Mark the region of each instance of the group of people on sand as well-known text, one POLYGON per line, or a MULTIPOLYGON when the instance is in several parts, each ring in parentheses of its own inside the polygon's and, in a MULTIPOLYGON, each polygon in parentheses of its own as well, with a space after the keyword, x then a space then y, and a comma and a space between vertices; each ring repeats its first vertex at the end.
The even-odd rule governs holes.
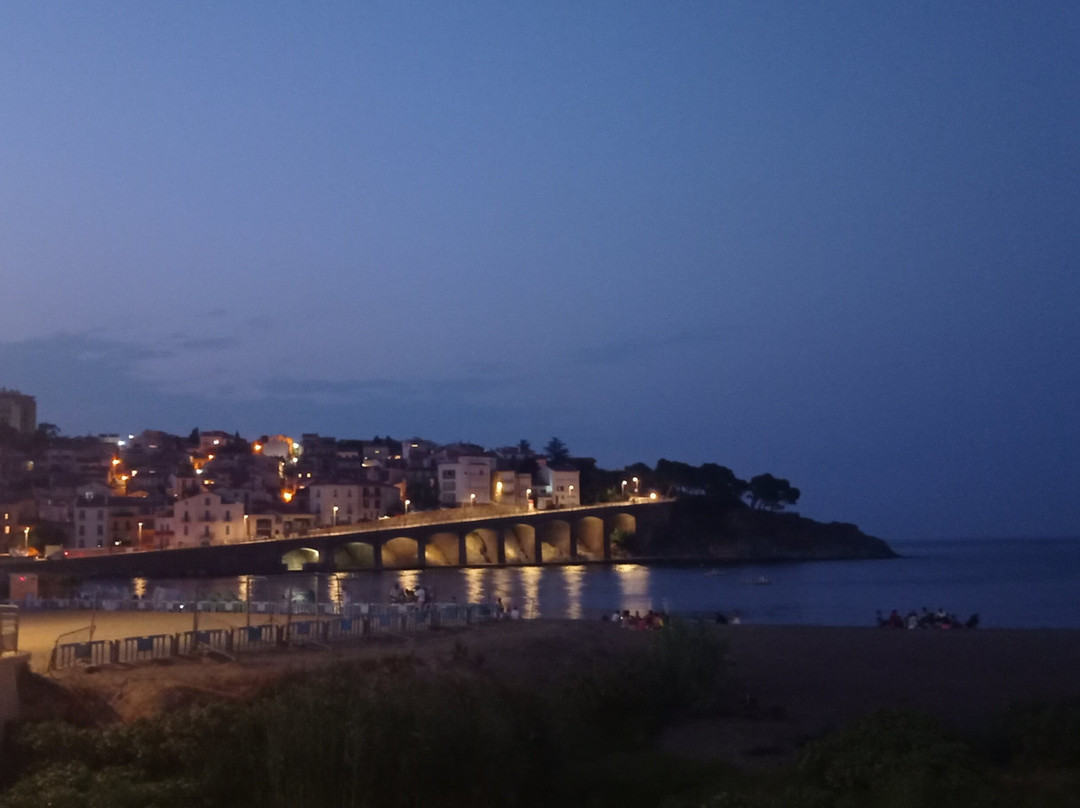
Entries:
POLYGON ((638 630, 659 629, 667 625, 669 618, 665 612, 657 612, 651 609, 643 617, 637 609, 632 616, 629 610, 615 611, 609 615, 605 613, 601 620, 614 622, 622 627, 638 630))
POLYGON ((520 619, 522 615, 519 608, 511 603, 508 605, 504 603, 501 597, 497 597, 495 608, 497 619, 520 619))
POLYGON ((973 614, 965 621, 961 621, 956 615, 946 612, 943 608, 939 608, 936 612, 932 612, 924 606, 920 613, 912 610, 905 616, 901 616, 899 612, 894 608, 886 618, 879 609, 876 613, 877 624, 881 627, 890 628, 924 629, 929 628, 955 629, 962 628, 973 629, 977 627, 979 622, 979 614, 973 614))
POLYGON ((402 588, 400 582, 395 584, 390 594, 389 601, 392 604, 414 604, 421 607, 433 600, 434 592, 429 592, 421 582, 415 589, 402 588))

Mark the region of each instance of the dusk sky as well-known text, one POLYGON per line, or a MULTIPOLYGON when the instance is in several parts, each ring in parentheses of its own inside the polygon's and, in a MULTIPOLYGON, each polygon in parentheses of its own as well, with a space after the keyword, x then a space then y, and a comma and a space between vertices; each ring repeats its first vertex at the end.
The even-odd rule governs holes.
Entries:
POLYGON ((369 438, 375 435, 541 447, 553 436, 607 468, 665 459, 726 464, 744 479, 767 470, 803 489, 802 514, 854 523, 883 538, 1077 535, 1080 523, 1080 7, 1075 2, 319 2, 24 2, 0 5, 0 385, 37 396, 39 418, 68 434, 204 429, 369 438))

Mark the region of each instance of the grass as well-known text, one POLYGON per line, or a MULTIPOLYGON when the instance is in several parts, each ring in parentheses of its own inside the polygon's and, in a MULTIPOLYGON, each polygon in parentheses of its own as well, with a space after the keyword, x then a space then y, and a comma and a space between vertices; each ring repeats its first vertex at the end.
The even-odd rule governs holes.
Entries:
POLYGON ((706 627, 677 624, 655 634, 642 652, 585 665, 545 689, 526 690, 492 676, 483 659, 459 644, 437 671, 406 655, 298 674, 252 701, 203 704, 126 726, 86 729, 56 722, 26 725, 16 730, 2 756, 0 808, 137 808, 211 808, 240 805, 396 808, 496 805, 507 808, 555 805, 684 808, 763 808, 767 806, 918 808, 925 806, 1073 806, 1080 781, 1080 705, 1068 703, 1022 705, 995 719, 981 736, 960 737, 927 718, 899 711, 875 714, 805 746, 798 765, 766 776, 658 753, 654 741, 665 724, 690 714, 714 715, 731 690, 725 651, 706 627))

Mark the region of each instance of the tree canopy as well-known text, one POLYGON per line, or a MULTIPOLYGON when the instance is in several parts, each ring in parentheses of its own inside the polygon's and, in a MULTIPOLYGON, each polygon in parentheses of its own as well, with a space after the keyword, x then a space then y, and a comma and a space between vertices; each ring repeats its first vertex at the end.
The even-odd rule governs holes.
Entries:
POLYGON ((766 473, 751 478, 747 494, 751 507, 756 509, 767 508, 771 510, 782 510, 785 505, 793 505, 797 503, 801 493, 799 489, 792 486, 788 480, 774 477, 772 474, 766 473))
POLYGON ((556 437, 552 437, 545 447, 544 452, 553 463, 559 463, 565 461, 569 456, 569 450, 563 441, 556 437))

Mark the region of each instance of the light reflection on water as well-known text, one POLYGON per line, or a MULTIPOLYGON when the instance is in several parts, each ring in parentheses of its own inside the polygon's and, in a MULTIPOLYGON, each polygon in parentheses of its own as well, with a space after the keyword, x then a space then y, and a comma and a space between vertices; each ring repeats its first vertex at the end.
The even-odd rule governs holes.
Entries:
POLYGON ((650 596, 650 582, 649 567, 637 564, 618 564, 613 568, 616 575, 621 593, 621 610, 628 610, 632 612, 647 612, 654 607, 653 600, 650 596))
POLYGON ((479 603, 488 600, 488 593, 485 591, 486 571, 479 568, 469 568, 461 570, 466 582, 466 589, 465 598, 466 602, 479 603))
POLYGON ((582 566, 567 566, 562 568, 563 586, 567 599, 567 611, 566 616, 572 619, 581 619, 583 615, 581 599, 584 580, 584 570, 582 566))
POLYGON ((596 619, 615 610, 715 613, 739 611, 746 622, 833 625, 872 625, 875 609, 905 609, 940 605, 962 617, 978 611, 986 627, 1080 627, 1080 542, 1001 541, 973 543, 943 542, 898 550, 909 554, 901 559, 736 566, 678 566, 630 564, 534 567, 430 568, 422 570, 319 574, 304 573, 213 579, 105 579, 84 581, 74 589, 90 597, 126 599, 141 591, 146 600, 243 599, 250 584, 252 601, 281 602, 291 589, 295 597, 318 597, 321 601, 386 602, 395 581, 413 590, 421 581, 441 602, 492 602, 501 597, 508 608, 516 605, 526 617, 596 619))
POLYGON ((544 571, 539 567, 532 566, 523 568, 520 573, 524 589, 523 598, 524 602, 521 608, 524 616, 532 618, 542 617, 539 594, 539 584, 544 571))

